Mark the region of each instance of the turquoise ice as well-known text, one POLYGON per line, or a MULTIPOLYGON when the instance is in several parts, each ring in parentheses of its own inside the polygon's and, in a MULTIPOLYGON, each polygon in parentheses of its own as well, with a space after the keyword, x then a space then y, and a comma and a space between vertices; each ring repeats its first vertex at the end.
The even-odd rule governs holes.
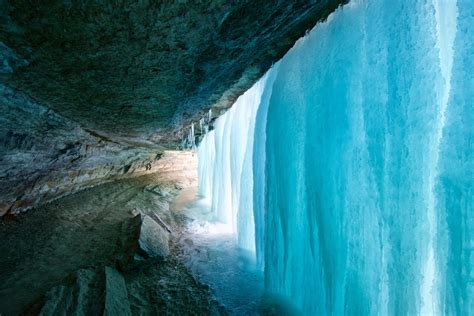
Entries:
POLYGON ((266 291, 287 297, 304 315, 355 315, 474 314, 474 208, 473 201, 474 9, 474 0, 373 1, 354 1, 339 9, 295 44, 293 48, 216 123, 215 130, 207 135, 199 146, 200 176, 207 185, 200 191, 211 199, 216 218, 230 225, 237 235, 241 246, 254 251, 260 267, 264 270, 266 291))

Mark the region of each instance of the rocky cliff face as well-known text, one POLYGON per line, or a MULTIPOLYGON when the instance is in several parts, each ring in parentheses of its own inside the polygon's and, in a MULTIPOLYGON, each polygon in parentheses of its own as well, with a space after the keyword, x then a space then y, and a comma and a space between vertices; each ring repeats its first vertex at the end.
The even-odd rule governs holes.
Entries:
POLYGON ((318 21, 324 18, 345 0, 295 1, 176 1, 161 3, 149 1, 52 1, 42 5, 20 0, 0 0, 0 215, 21 211, 84 187, 115 178, 152 172, 164 148, 176 148, 183 130, 210 108, 226 108, 292 46, 295 40, 318 21))
POLYGON ((100 183, 108 179, 146 173, 156 171, 158 159, 162 156, 162 147, 156 146, 145 147, 120 144, 97 134, 83 129, 76 123, 43 106, 22 92, 0 84, 0 133, 1 137, 0 142, 0 216, 9 212, 18 212, 82 188, 100 183))

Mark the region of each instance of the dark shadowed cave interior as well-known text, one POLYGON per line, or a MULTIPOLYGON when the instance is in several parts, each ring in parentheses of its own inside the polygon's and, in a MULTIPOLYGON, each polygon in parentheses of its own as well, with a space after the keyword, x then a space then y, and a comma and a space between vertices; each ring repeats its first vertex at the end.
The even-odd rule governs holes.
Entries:
POLYGON ((0 315, 474 315, 474 212, 473 193, 474 77, 474 2, 467 0, 355 0, 229 1, 71 0, 55 1, 0 0, 0 315))

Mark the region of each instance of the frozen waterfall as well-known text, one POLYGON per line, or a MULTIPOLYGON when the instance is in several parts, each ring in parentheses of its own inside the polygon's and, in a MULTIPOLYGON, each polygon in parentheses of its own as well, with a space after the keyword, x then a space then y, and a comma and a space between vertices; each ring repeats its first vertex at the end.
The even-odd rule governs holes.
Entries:
POLYGON ((212 201, 212 208, 215 215, 218 220, 228 225, 230 230, 237 233, 239 246, 249 250, 255 250, 255 238, 253 212, 253 143, 256 114, 266 80, 266 75, 250 89, 237 99, 233 105, 226 113, 216 120, 214 125, 215 129, 207 134, 202 140, 198 150, 199 164, 199 194, 203 197, 212 201))
POLYGON ((474 237, 473 170, 474 40, 474 0, 353 1, 339 9, 302 39, 256 84, 236 101, 233 107, 217 120, 214 131, 209 132, 199 146, 200 194, 210 199, 217 219, 230 225, 243 248, 255 250, 258 264, 264 269, 266 291, 286 297, 305 315, 353 315, 474 314, 474 237))

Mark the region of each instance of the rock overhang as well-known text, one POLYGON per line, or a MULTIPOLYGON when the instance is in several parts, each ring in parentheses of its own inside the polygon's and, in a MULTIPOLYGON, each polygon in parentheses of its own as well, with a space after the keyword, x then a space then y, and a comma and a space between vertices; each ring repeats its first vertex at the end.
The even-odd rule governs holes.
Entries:
POLYGON ((230 106, 237 97, 245 91, 309 29, 346 0, 296 1, 226 1, 222 0, 161 2, 145 1, 50 1, 46 4, 34 4, 25 0, 0 0, 0 89, 0 184, 0 214, 21 211, 84 187, 122 176, 152 171, 148 168, 166 148, 177 149, 184 131, 212 107, 216 116, 230 106))
POLYGON ((236 2, 219 0, 194 2, 190 1, 163 2, 143 1, 122 1, 112 3, 108 1, 52 1, 45 5, 33 5, 28 1, 11 1, 4 1, 5 16, 0 36, 3 43, 25 61, 7 79, 8 84, 24 92, 64 116, 79 123, 83 127, 111 137, 123 137, 141 139, 162 139, 159 134, 169 134, 177 125, 184 124, 199 112, 219 101, 227 106, 288 50, 299 37, 319 20, 325 18, 342 0, 302 1, 250 1, 236 2))

